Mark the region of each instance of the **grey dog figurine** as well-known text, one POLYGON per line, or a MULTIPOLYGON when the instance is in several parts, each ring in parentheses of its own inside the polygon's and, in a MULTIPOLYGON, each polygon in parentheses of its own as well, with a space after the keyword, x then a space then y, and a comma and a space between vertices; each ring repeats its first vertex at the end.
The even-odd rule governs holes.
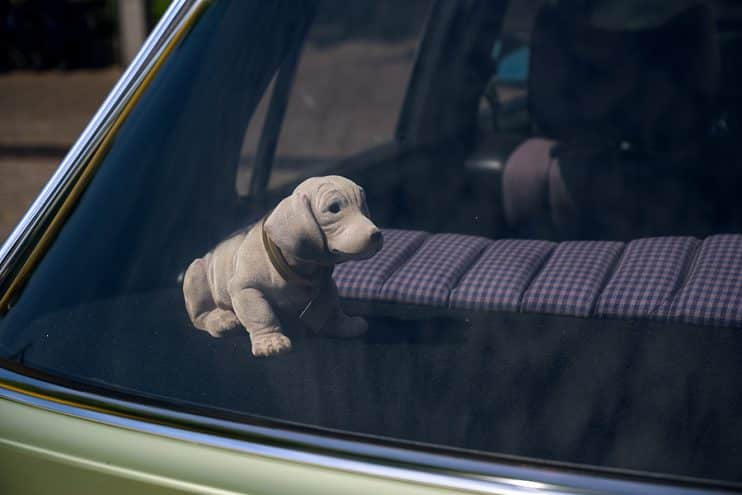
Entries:
POLYGON ((291 349, 291 342, 282 330, 282 323, 297 318, 318 334, 340 337, 356 337, 366 332, 367 324, 363 318, 346 316, 340 308, 336 285, 331 277, 333 265, 346 261, 369 258, 379 251, 383 242, 382 233, 369 218, 363 189, 349 179, 339 176, 311 177, 296 187, 292 194, 280 202, 260 223, 223 241, 204 256, 193 261, 185 272, 183 290, 187 312, 194 326, 218 338, 241 325, 249 332, 254 356, 268 356, 283 353, 291 349))

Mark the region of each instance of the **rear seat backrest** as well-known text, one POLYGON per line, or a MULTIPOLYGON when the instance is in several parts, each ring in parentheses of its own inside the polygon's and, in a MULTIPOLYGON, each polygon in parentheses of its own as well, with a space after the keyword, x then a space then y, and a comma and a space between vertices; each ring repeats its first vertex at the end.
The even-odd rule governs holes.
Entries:
MULTIPOLYGON (((523 236, 557 238, 624 238, 677 232, 677 218, 687 217, 685 212, 670 212, 666 219, 657 214, 657 225, 638 229, 640 215, 658 201, 655 184, 673 181, 680 186, 672 189, 685 198, 679 204, 691 204, 696 175, 709 173, 700 152, 711 121, 719 76, 719 57, 713 15, 708 7, 699 4, 679 13, 657 28, 638 30, 611 30, 597 28, 562 2, 543 7, 535 18, 531 44, 529 91, 529 112, 535 137, 522 143, 506 162, 502 181, 504 209, 507 221, 523 236), (644 210, 631 209, 640 204, 644 210)), ((676 202, 679 197, 671 196, 662 200, 676 202)), ((706 223, 699 211, 700 224, 706 223)))
POLYGON ((586 18, 569 8, 566 1, 542 7, 536 17, 532 33, 529 86, 529 111, 534 134, 568 143, 628 146, 635 150, 668 151, 697 138, 707 130, 718 85, 720 65, 714 20, 709 8, 700 4, 684 10, 656 28, 636 30, 610 30, 593 27, 586 18))

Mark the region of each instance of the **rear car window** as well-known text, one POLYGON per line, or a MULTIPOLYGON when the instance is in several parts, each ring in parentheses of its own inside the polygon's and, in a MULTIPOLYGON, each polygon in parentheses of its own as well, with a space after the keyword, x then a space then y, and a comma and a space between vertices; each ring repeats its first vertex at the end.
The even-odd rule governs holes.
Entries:
POLYGON ((742 19, 729 2, 581 2, 433 1, 313 2, 216 0, 200 11, 88 163, 81 195, 56 219, 51 244, 38 252, 1 298, 0 351, 3 362, 43 372, 69 384, 162 401, 177 409, 271 425, 296 425, 362 441, 381 439, 410 448, 423 445, 462 455, 718 486, 742 487, 742 400, 742 214, 739 199, 742 123, 739 47, 742 19))

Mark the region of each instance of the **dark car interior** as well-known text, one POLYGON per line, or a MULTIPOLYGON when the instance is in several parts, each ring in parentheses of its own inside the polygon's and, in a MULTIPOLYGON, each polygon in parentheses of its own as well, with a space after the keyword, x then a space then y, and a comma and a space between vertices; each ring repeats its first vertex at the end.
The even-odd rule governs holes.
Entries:
MULTIPOLYGON (((528 121, 524 128, 513 130, 487 129, 471 132, 477 122, 479 102, 488 80, 497 76, 489 50, 465 42, 491 47, 497 40, 500 11, 484 12, 476 17, 481 23, 478 34, 453 26, 446 44, 459 55, 439 54, 446 66, 463 65, 426 83, 438 85, 415 94, 400 122, 400 141, 439 143, 431 153, 445 163, 426 157, 428 173, 440 176, 450 169, 451 176, 440 180, 445 184, 460 184, 456 199, 476 201, 475 212, 486 203, 492 211, 490 221, 474 223, 470 214, 455 219, 449 214, 439 217, 451 224, 432 227, 437 231, 473 233, 495 238, 516 236, 554 240, 581 239, 622 241, 660 235, 703 235, 739 231, 740 221, 732 180, 739 158, 734 143, 739 114, 733 71, 738 62, 732 46, 738 40, 716 24, 710 7, 699 3, 673 13, 659 25, 637 29, 600 28, 590 25, 591 2, 546 2, 537 9, 530 34, 530 56, 525 104, 528 121), (501 164, 487 177, 482 169, 467 168, 468 158, 488 158, 501 164), (461 149, 453 149, 444 138, 455 135, 461 149), (417 110, 415 125, 406 123, 417 110), (468 39, 455 39, 465 30, 468 39)), ((417 90, 415 77, 425 71, 428 60, 420 54, 410 90, 417 90)), ((393 212, 389 216, 400 227, 410 228, 410 220, 393 212)), ((428 196, 453 193, 430 187, 428 196)), ((429 204, 448 204, 431 198, 429 204)), ((414 175, 406 188, 414 189, 414 175)))
MULTIPOLYGON (((722 46, 736 39, 715 22, 712 6, 698 3, 668 8, 658 20, 636 27, 596 27, 590 19, 600 15, 600 2, 548 2, 534 8, 529 47, 528 79, 524 85, 528 124, 504 130, 480 124, 482 120, 506 121, 481 111, 480 101, 498 72, 490 52, 481 47, 495 45, 504 14, 487 3, 476 13, 476 27, 429 26, 427 34, 444 37, 446 47, 457 47, 458 57, 436 52, 448 67, 417 93, 418 78, 438 62, 425 56, 424 45, 441 41, 424 39, 397 132, 398 141, 413 148, 402 160, 396 156, 400 176, 393 187, 371 187, 370 206, 380 224, 394 229, 387 233, 387 249, 373 262, 339 267, 335 274, 343 294, 380 303, 394 314, 409 313, 409 305, 443 306, 448 314, 457 309, 507 310, 581 316, 665 319, 695 324, 738 326, 740 314, 737 257, 741 219, 734 186, 740 157, 734 145, 738 123, 733 81, 723 79, 737 62, 729 46, 721 59, 722 46), (436 266, 437 286, 447 297, 419 297, 417 284, 404 285, 412 274, 425 274, 430 258, 458 261, 446 267, 436 266), (409 230, 476 235, 460 245, 444 236, 423 237, 408 234, 409 230), (358 271, 369 272, 375 263, 380 269, 359 284, 358 271), (716 274, 722 267, 736 274, 723 281, 716 274), (482 239, 522 239, 489 243, 482 239)), ((350 175, 361 183, 373 185, 379 167, 391 168, 387 162, 371 163, 350 175)), ((353 171, 339 164, 338 173, 353 171)))
MULTIPOLYGON (((301 69, 315 22, 341 2, 215 2, 162 69, 125 122, 79 204, 9 312, 0 318, 0 352, 10 361, 67 378, 184 408, 195 407, 285 426, 294 423, 376 437, 436 445, 504 460, 647 472, 692 485, 742 487, 742 397, 737 392, 742 384, 742 209, 739 201, 742 125, 742 11, 732 2, 618 2, 595 0, 517 2, 432 0, 399 7, 414 25, 417 43, 392 138, 338 157, 294 158, 280 154, 293 94, 301 94, 301 69), (347 311, 369 319, 368 335, 356 340, 322 339, 297 330, 293 352, 266 360, 252 358, 248 338, 214 339, 188 325, 179 280, 188 262, 231 233, 258 220, 307 175, 341 174, 363 185, 373 220, 384 229, 384 248, 372 259, 337 266, 333 275, 347 311), (246 133, 257 132, 248 185, 240 195, 234 185, 246 133), (271 180, 282 173, 291 177, 276 186, 271 180), (252 118, 264 99, 263 120, 252 118), (245 28, 245 19, 270 19, 245 28)), ((376 19, 395 18, 391 9, 376 19)))

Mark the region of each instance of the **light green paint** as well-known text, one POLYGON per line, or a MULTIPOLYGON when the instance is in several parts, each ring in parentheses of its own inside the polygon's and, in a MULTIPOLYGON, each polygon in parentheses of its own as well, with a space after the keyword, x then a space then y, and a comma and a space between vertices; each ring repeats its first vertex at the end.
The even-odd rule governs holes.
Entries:
POLYGON ((110 426, 55 413, 0 399, 0 494, 39 494, 166 494, 177 493, 224 494, 242 493, 253 494, 393 494, 430 495, 458 493, 440 488, 395 481, 252 455, 110 426))

